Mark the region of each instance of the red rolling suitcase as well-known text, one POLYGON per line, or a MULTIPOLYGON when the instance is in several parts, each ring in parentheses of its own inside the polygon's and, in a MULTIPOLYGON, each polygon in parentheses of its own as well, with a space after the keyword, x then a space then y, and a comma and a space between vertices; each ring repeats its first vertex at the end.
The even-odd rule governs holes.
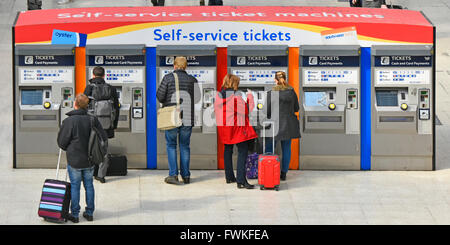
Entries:
POLYGON ((69 214, 69 209, 71 198, 71 186, 69 182, 67 182, 67 169, 66 172, 66 181, 58 180, 59 167, 60 163, 61 154, 62 150, 60 149, 59 153, 58 162, 55 179, 46 179, 43 186, 38 212, 38 216, 44 218, 44 220, 51 222, 61 223, 66 222, 69 214))
MULTIPOLYGON (((263 148, 264 154, 261 154, 258 159, 258 182, 262 191, 267 188, 274 189, 277 191, 279 190, 280 180, 281 162, 280 164, 279 156, 274 154, 265 154, 265 129, 263 129, 263 148)), ((275 153, 275 144, 274 137, 272 137, 273 141, 273 153, 275 153)), ((272 124, 273 131, 275 131, 273 122, 272 124)))

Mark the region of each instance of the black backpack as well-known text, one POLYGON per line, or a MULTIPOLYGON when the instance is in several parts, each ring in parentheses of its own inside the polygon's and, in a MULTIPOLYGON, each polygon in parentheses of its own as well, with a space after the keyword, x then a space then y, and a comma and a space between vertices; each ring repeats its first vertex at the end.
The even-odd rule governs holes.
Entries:
POLYGON ((114 127, 114 123, 117 113, 114 107, 114 102, 112 94, 113 94, 111 85, 105 84, 98 84, 92 83, 92 92, 90 97, 91 103, 89 104, 88 113, 89 115, 96 116, 102 126, 104 130, 113 129, 114 127))
POLYGON ((88 159, 91 164, 99 165, 99 164, 103 162, 107 154, 108 143, 107 139, 103 140, 100 133, 98 128, 95 127, 95 118, 92 116, 90 116, 91 127, 90 138, 89 136, 88 155, 88 159))

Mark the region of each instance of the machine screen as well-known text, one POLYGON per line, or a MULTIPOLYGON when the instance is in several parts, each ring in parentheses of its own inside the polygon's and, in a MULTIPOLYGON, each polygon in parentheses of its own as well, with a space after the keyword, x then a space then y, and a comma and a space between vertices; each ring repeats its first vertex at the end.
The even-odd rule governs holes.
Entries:
POLYGON ((389 91, 376 91, 376 95, 377 105, 380 106, 398 106, 398 93, 396 90, 393 90, 389 91))
POLYGON ((21 90, 21 104, 24 105, 42 105, 43 101, 43 91, 41 90, 35 89, 31 89, 29 90, 21 90))
POLYGON ((305 91, 304 94, 305 102, 305 106, 327 106, 327 92, 315 92, 305 91))

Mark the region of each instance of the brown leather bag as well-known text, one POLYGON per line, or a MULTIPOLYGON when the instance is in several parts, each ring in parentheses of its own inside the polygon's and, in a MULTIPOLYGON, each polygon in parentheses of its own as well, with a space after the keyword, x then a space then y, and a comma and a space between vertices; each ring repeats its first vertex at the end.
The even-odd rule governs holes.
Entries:
POLYGON ((181 113, 179 102, 180 98, 179 91, 179 80, 177 75, 175 72, 173 73, 175 80, 175 84, 176 92, 175 90, 176 98, 176 104, 177 105, 164 107, 159 109, 157 113, 157 128, 161 130, 168 130, 176 128, 182 126, 181 113))

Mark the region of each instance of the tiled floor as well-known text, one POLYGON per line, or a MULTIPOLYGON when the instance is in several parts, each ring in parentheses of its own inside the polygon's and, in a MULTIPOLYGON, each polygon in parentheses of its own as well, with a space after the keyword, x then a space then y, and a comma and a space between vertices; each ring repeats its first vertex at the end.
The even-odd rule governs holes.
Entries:
MULTIPOLYGON (((252 189, 254 190, 237 189, 236 184, 225 184, 223 171, 205 170, 192 170, 192 184, 176 186, 165 184, 163 180, 168 171, 162 170, 130 170, 127 177, 109 177, 106 184, 95 183, 96 201, 95 224, 450 224, 450 170, 441 170, 434 172, 389 172, 289 171, 287 181, 282 183, 280 191, 252 189)), ((54 170, 15 170, 0 174, 0 224, 47 224, 37 217, 37 209, 42 183, 46 177, 53 176, 54 170)), ((80 205, 84 207, 84 194, 80 205)), ((90 224, 82 220, 81 224, 90 224)))

